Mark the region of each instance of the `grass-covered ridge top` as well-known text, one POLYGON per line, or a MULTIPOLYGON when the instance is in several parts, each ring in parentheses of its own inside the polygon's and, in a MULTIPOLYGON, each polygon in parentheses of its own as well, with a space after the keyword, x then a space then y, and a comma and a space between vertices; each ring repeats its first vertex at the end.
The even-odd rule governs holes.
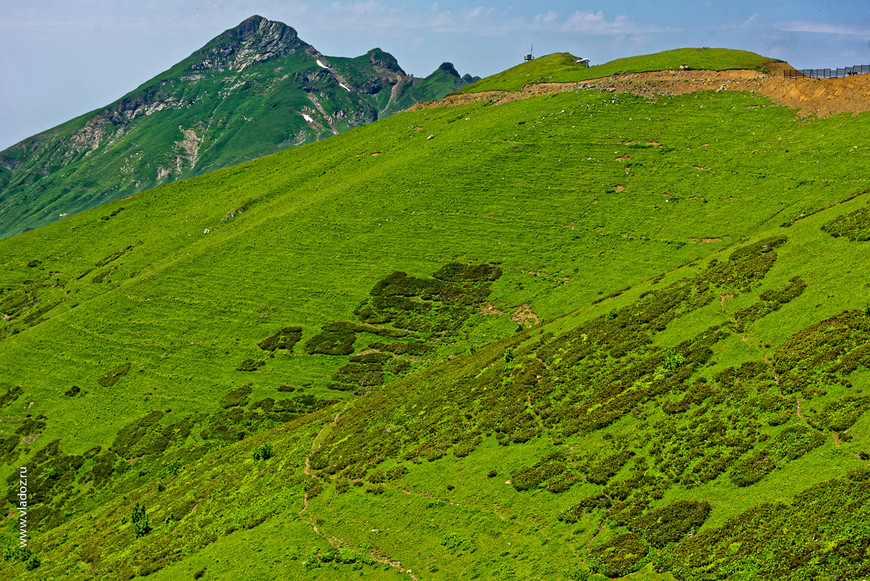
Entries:
POLYGON ((485 91, 518 91, 528 84, 574 82, 601 78, 622 73, 634 73, 684 69, 713 70, 729 70, 742 69, 763 70, 766 64, 777 60, 746 51, 720 48, 682 48, 651 54, 617 59, 601 65, 587 67, 577 62, 578 58, 568 53, 554 53, 521 64, 460 89, 457 93, 471 93, 485 91))

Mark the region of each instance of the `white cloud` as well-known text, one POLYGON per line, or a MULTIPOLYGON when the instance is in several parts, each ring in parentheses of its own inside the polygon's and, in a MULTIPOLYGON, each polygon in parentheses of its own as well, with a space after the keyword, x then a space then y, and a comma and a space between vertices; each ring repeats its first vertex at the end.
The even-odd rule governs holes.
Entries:
POLYGON ((792 21, 778 22, 774 25, 777 30, 788 32, 799 32, 823 34, 831 34, 841 36, 852 36, 866 39, 870 39, 870 28, 863 28, 839 24, 831 24, 793 20, 792 21))
POLYGON ((536 15, 533 22, 533 26, 536 30, 566 33, 578 33, 598 35, 621 35, 648 34, 673 30, 665 27, 656 27, 638 24, 624 15, 618 15, 609 20, 602 11, 595 12, 587 11, 576 11, 563 18, 558 13, 552 11, 536 15))

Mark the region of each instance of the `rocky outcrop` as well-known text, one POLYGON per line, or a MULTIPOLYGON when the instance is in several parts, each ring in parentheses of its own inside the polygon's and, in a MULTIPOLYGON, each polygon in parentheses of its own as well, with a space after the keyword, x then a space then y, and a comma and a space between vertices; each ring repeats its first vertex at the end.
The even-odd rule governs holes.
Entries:
POLYGON ((202 49, 193 55, 194 61, 187 68, 187 72, 192 73, 208 70, 224 71, 229 70, 241 71, 250 65, 291 55, 310 47, 298 38, 297 32, 291 27, 279 22, 270 21, 260 16, 255 15, 243 21, 240 25, 221 34, 202 49))

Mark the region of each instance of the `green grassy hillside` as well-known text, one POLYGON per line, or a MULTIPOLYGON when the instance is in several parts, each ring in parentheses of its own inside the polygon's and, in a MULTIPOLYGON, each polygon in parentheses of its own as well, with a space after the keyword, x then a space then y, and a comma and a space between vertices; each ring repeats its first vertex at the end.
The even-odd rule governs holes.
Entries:
POLYGON ((596 579, 631 574, 646 579, 857 577, 865 574, 868 437, 868 288, 865 279, 868 188, 857 146, 870 125, 869 114, 809 120, 756 95, 712 92, 649 100, 628 95, 580 91, 495 105, 478 104, 401 113, 326 140, 135 195, 0 242, 0 415, 0 443, 10 503, 0 568, 7 578, 250 578, 596 579), (17 483, 21 465, 29 470, 29 551, 18 547, 17 483))
POLYGON ((416 81, 404 73, 393 56, 377 48, 357 58, 326 57, 298 38, 294 28, 256 16, 222 34, 178 64, 109 105, 18 143, 0 154, 0 236, 5 237, 61 219, 67 215, 159 185, 200 174, 324 138, 407 108, 421 98, 438 98, 468 83, 457 75, 416 81), (394 97, 394 88, 408 87, 394 97))
POLYGON ((622 73, 632 73, 679 69, 684 68, 704 70, 753 69, 764 70, 765 65, 776 60, 745 51, 728 49, 696 48, 683 48, 652 54, 618 59, 599 65, 588 67, 582 63, 578 63, 578 58, 568 53, 555 53, 529 61, 460 89, 455 93, 466 93, 495 90, 502 91, 518 91, 528 84, 552 82, 573 82, 601 78, 622 73))

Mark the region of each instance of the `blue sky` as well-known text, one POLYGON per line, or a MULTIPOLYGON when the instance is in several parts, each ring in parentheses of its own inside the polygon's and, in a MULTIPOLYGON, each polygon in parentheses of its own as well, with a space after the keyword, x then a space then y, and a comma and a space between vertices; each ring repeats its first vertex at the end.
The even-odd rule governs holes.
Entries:
POLYGON ((786 60, 799 69, 870 64, 870 2, 866 0, 717 1, 701 0, 559 1, 487 2, 363 0, 359 1, 267 0, 0 0, 0 149, 111 102, 189 55, 217 35, 255 13, 295 27, 301 38, 325 54, 335 56, 357 56, 376 46, 392 53, 407 72, 425 77, 444 61, 451 61, 461 73, 485 76, 517 64, 533 42, 536 56, 565 50, 599 64, 616 58, 690 46, 738 48, 786 60))

